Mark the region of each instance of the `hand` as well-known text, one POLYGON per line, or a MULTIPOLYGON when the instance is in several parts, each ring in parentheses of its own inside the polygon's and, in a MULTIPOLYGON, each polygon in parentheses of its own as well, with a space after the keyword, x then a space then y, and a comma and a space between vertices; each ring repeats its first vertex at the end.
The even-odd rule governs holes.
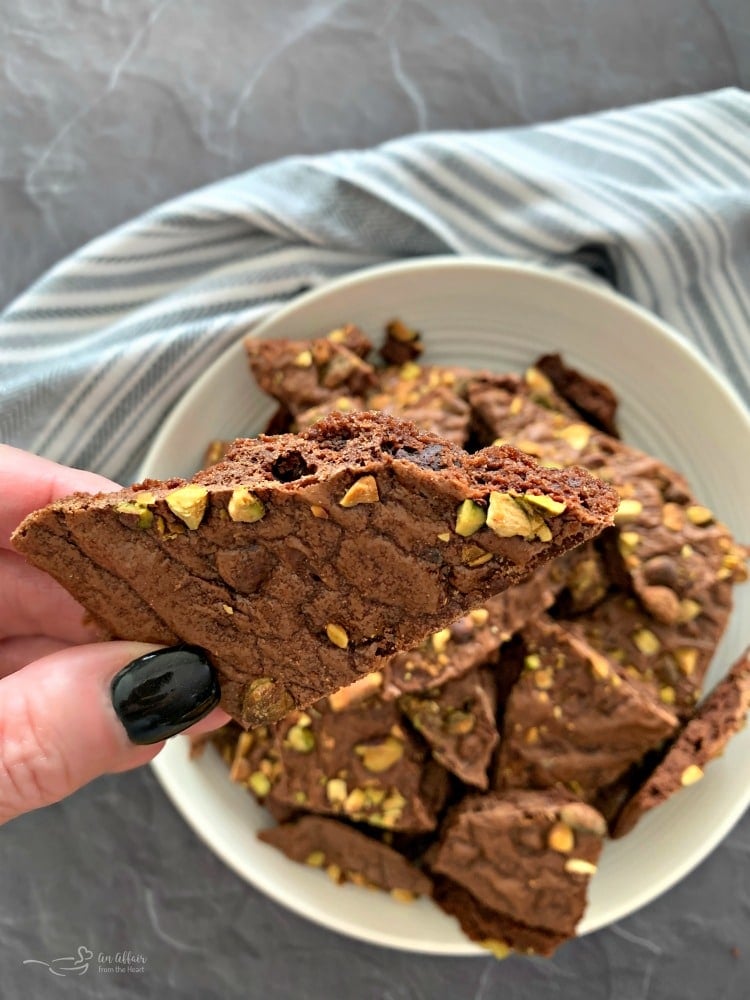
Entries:
POLYGON ((28 513, 73 492, 110 492, 118 485, 91 473, 71 469, 0 444, 0 824, 22 813, 60 800, 102 773, 127 770, 150 761, 162 749, 164 738, 203 720, 189 731, 195 733, 217 728, 229 718, 218 707, 218 684, 202 651, 190 646, 167 649, 135 642, 96 642, 102 636, 85 618, 84 609, 54 580, 32 566, 10 548, 9 536, 28 513))

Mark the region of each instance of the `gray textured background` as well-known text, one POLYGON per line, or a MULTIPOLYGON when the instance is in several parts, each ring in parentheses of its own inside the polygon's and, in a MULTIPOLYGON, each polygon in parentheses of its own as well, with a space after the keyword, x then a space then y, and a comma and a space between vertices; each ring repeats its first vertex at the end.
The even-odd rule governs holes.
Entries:
MULTIPOLYGON (((0 0, 0 301, 5 302, 60 257, 91 237, 170 196, 281 155, 371 144, 413 130, 516 124, 728 85, 750 86, 750 5, 747 0, 411 0, 381 3, 357 0, 0 0)), ((565 946, 554 960, 434 959, 381 950, 340 938, 282 910, 240 881, 198 842, 161 793, 149 771, 101 779, 65 803, 17 821, 0 831, 0 995, 4 998, 170 996, 367 1000, 516 998, 694 1000, 750 997, 750 815, 700 868, 667 895, 617 926, 565 946), (79 944, 104 952, 130 950, 147 956, 145 973, 53 979, 41 966, 22 966, 23 959, 72 955, 79 944)))

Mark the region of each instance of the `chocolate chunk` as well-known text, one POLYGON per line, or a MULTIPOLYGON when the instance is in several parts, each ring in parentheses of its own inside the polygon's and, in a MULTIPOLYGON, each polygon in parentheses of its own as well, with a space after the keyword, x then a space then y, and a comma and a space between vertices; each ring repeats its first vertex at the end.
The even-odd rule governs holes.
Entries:
MULTIPOLYGON (((557 792, 520 791, 499 795, 469 796, 449 815, 432 869, 461 886, 485 907, 527 928, 535 928, 562 939, 572 936, 585 908, 588 881, 595 871, 606 827, 603 817, 593 808, 557 792)), ((514 942, 505 934, 505 941, 513 948, 514 942)))
POLYGON ((650 750, 659 747, 677 730, 677 718, 624 678, 616 664, 559 625, 542 618, 524 628, 525 666, 506 703, 495 788, 559 788, 572 792, 588 802, 595 801, 597 793, 621 777, 650 750))
POLYGON ((492 595, 528 577, 539 565, 593 536, 610 524, 617 497, 609 486, 579 470, 545 470, 513 448, 490 448, 470 456, 441 439, 381 414, 331 415, 303 433, 236 441, 224 461, 190 480, 149 481, 112 494, 76 495, 30 515, 12 537, 15 548, 69 589, 112 637, 171 644, 179 640, 205 648, 220 676, 223 707, 249 728, 278 718, 352 682, 386 658, 446 626, 492 595), (251 595, 236 580, 238 549, 259 546, 273 566, 251 595), (467 536, 453 530, 467 508, 486 520, 467 536), (392 456, 402 449, 431 455, 429 467, 392 456))
POLYGON ((659 762, 620 813, 612 828, 612 837, 619 838, 632 830, 642 816, 665 801, 682 788, 693 784, 702 778, 706 765, 721 755, 732 736, 744 727, 750 705, 750 649, 748 649, 700 706, 659 762))
POLYGON ((383 843, 339 821, 317 816, 303 816, 296 821, 260 831, 258 839, 275 847, 292 860, 324 869, 334 881, 352 883, 389 892, 397 899, 405 902, 419 895, 430 894, 431 880, 399 853, 383 843))

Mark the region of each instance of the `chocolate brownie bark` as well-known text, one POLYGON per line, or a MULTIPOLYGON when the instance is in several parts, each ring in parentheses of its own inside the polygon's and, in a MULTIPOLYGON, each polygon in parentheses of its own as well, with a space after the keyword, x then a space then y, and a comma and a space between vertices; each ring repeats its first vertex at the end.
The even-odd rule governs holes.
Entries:
MULTIPOLYGON (((606 825, 600 814, 589 806, 559 792, 519 791, 468 797, 451 814, 445 824, 439 849, 432 865, 435 872, 460 885, 485 907, 526 928, 534 928, 562 939, 572 936, 585 908, 588 881, 596 869, 606 825)), ((512 947, 517 943, 506 932, 505 943, 512 947)))
POLYGON ((398 703, 401 710, 431 748, 434 759, 466 784, 485 790, 489 784, 487 772, 499 737, 496 724, 497 695, 493 675, 487 670, 475 669, 455 680, 450 681, 440 688, 417 694, 402 695, 398 703))
POLYGON ((624 677, 616 664, 555 622, 541 619, 524 628, 525 666, 506 703, 500 751, 494 785, 498 788, 557 788, 569 791, 591 803, 599 791, 615 782, 649 751, 661 746, 678 728, 678 719, 666 707, 658 704, 624 677))
POLYGON ((375 369, 364 360, 373 346, 359 328, 351 324, 330 332, 327 336, 305 341, 277 340, 259 340, 250 335, 244 342, 253 376, 261 389, 275 398, 293 415, 325 402, 333 397, 351 394, 355 396, 362 395, 376 385, 375 369))
POLYGON ((688 717, 700 693, 700 686, 711 655, 725 629, 732 606, 732 585, 747 579, 746 550, 735 542, 727 528, 693 497, 684 479, 663 463, 585 424, 536 402, 524 380, 498 376, 478 376, 467 390, 482 440, 500 438, 537 457, 543 465, 564 467, 576 462, 612 484, 620 496, 615 530, 601 537, 607 575, 621 591, 633 591, 639 600, 639 623, 633 606, 626 614, 622 628, 617 626, 617 615, 609 613, 626 602, 626 596, 612 595, 581 618, 589 638, 596 646, 596 635, 587 626, 591 619, 595 631, 601 619, 606 647, 603 651, 628 658, 622 661, 643 676, 658 698, 674 706, 681 717, 688 717), (609 641, 608 628, 644 636, 636 656, 609 641), (672 649, 681 650, 676 658, 671 656, 672 649))
POLYGON ((619 838, 631 831, 643 815, 659 805, 681 789, 699 781, 703 776, 706 765, 722 754, 731 737, 744 727, 750 707, 750 649, 748 649, 701 705, 655 768, 622 810, 612 828, 612 837, 619 838))
POLYGON ((219 673, 225 710, 249 728, 280 718, 295 707, 304 707, 382 664, 382 659, 445 627, 492 595, 528 577, 538 566, 590 538, 611 523, 617 497, 610 487, 579 469, 547 471, 513 448, 490 448, 470 456, 440 438, 380 414, 332 415, 303 433, 236 441, 226 460, 186 481, 147 482, 112 494, 76 495, 30 515, 12 536, 15 548, 65 586, 113 637, 169 644, 183 641, 204 647, 219 673))
POLYGON ((584 615, 560 622, 583 639, 594 649, 617 663, 621 673, 650 696, 655 703, 663 705, 683 720, 691 717, 702 692, 702 681, 716 648, 717 634, 721 634, 731 609, 730 592, 727 586, 714 589, 710 603, 704 598, 700 612, 688 619, 671 625, 664 624, 649 614, 635 598, 623 593, 614 593, 584 615))
POLYGON ((416 896, 430 894, 431 880, 394 849, 337 820, 316 816, 304 816, 293 822, 263 830, 258 835, 260 840, 277 848, 293 861, 325 870, 335 883, 351 882, 356 885, 384 890, 401 902, 412 901, 416 896))
POLYGON ((530 579, 486 600, 481 607, 476 608, 447 627, 430 636, 418 647, 395 655, 390 659, 384 671, 385 680, 384 689, 385 696, 422 692, 442 685, 465 674, 490 659, 500 646, 528 622, 549 607, 555 598, 549 582, 547 567, 542 567, 530 579))
POLYGON ((618 402, 616 395, 608 385, 592 378, 565 364, 560 354, 547 354, 540 357, 535 363, 533 367, 550 381, 556 392, 572 406, 586 422, 598 429, 614 437, 619 437, 616 421, 618 402))
MULTIPOLYGON (((278 778, 273 785, 273 796, 278 802, 319 814, 338 815, 384 829, 417 832, 433 830, 449 789, 447 774, 432 758, 423 741, 407 728, 395 703, 381 701, 376 696, 351 698, 351 692, 345 691, 323 700, 305 712, 293 712, 275 727, 275 743, 280 762, 278 778)), ((375 689, 376 675, 370 675, 369 685, 375 689)))

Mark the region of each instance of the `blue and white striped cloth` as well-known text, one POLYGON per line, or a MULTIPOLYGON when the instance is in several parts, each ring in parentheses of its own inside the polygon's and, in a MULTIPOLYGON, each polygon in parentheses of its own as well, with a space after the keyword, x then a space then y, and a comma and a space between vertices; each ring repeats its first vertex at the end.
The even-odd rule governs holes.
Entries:
POLYGON ((733 89, 522 129, 416 135, 367 151, 294 158, 259 168, 177 199, 92 242, 50 272, 10 306, 0 320, 0 440, 127 482, 134 476, 149 441, 168 410, 212 360, 245 329, 306 288, 367 265, 420 255, 473 253, 558 266, 567 262, 586 266, 673 325, 727 375, 745 400, 750 399, 750 95, 733 89))

